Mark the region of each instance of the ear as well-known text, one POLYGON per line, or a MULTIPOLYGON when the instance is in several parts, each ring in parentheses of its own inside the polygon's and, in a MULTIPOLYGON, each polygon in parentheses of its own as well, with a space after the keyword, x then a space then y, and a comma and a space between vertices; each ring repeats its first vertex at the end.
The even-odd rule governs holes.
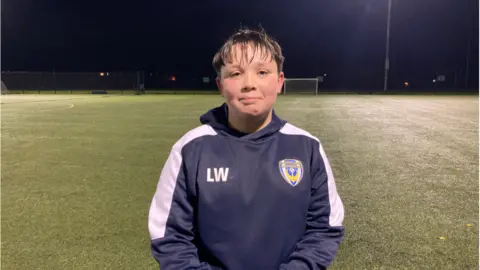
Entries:
POLYGON ((216 80, 217 87, 221 95, 222 97, 223 95, 223 86, 221 82, 221 79, 217 76, 215 80, 216 80))
POLYGON ((284 76, 284 72, 280 72, 278 78, 278 85, 277 94, 280 94, 282 92, 284 80, 285 79, 284 76))

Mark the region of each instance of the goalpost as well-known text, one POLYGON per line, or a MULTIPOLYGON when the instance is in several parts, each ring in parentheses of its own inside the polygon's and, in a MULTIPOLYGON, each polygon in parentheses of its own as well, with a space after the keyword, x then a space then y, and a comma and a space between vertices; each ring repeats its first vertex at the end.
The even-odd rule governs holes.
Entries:
POLYGON ((316 78, 285 78, 284 82, 283 91, 283 95, 290 94, 311 94, 318 95, 318 87, 319 79, 318 77, 316 78))

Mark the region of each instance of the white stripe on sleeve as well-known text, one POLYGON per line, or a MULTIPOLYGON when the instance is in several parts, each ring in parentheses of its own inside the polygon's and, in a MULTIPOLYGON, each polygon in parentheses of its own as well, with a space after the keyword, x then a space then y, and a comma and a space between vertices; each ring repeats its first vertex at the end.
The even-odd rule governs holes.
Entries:
POLYGON ((295 126, 291 124, 287 123, 280 131, 282 133, 288 135, 302 135, 310 138, 316 140, 319 144, 319 150, 322 158, 324 162, 324 166, 327 174, 330 210, 329 222, 330 226, 342 226, 344 218, 344 209, 342 201, 337 191, 334 176, 327 157, 321 143, 319 139, 315 137, 308 132, 295 126))
POLYGON ((342 201, 338 194, 335 182, 333 173, 329 162, 321 143, 319 143, 319 150, 323 159, 327 175, 328 181, 328 187, 330 208, 330 213, 329 220, 330 226, 342 226, 344 218, 344 209, 342 201))
POLYGON ((148 226, 151 240, 164 237, 166 229, 167 220, 169 216, 175 189, 182 162, 182 150, 184 146, 193 140, 200 137, 210 135, 215 135, 216 133, 209 125, 203 125, 188 132, 180 139, 174 145, 165 164, 162 169, 155 193, 150 208, 149 213, 148 226))

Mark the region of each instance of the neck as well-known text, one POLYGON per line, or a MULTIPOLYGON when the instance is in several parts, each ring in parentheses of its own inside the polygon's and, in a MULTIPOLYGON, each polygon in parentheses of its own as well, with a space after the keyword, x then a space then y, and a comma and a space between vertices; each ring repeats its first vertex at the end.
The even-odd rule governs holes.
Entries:
POLYGON ((267 115, 263 116, 255 117, 239 117, 238 115, 234 115, 229 109, 228 119, 229 125, 234 129, 240 132, 248 134, 256 132, 264 128, 271 122, 272 118, 272 110, 267 115))

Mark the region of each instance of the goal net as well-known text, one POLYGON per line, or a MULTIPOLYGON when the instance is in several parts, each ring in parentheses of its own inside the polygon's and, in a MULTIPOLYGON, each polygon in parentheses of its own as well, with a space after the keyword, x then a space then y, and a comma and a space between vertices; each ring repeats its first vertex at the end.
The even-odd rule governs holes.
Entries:
POLYGON ((317 78, 285 78, 283 89, 283 94, 285 95, 296 94, 309 94, 318 95, 318 85, 319 79, 317 78))

